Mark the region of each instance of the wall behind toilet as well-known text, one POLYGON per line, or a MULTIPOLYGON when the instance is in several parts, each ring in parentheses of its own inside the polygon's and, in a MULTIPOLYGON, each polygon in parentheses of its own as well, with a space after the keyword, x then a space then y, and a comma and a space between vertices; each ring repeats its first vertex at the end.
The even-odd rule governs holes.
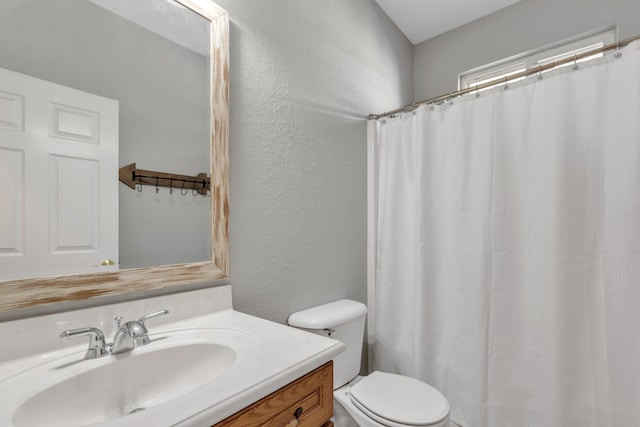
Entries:
POLYGON ((229 11, 231 23, 230 134, 230 277, 235 309, 284 323, 290 313, 314 305, 346 297, 366 302, 366 117, 368 113, 386 110, 411 102, 413 87, 413 47, 373 0, 338 1, 334 0, 306 1, 291 0, 257 1, 221 0, 217 3, 229 11))

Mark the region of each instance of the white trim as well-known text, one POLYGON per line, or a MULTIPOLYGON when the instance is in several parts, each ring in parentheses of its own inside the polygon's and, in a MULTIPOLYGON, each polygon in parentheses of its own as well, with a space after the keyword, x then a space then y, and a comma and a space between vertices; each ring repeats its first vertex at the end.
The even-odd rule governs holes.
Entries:
POLYGON ((509 74, 514 72, 523 71, 534 68, 552 58, 557 59, 563 58, 595 45, 605 45, 615 43, 617 36, 615 25, 604 29, 568 39, 530 51, 526 52, 466 71, 458 75, 458 90, 474 86, 478 81, 485 81, 509 74))

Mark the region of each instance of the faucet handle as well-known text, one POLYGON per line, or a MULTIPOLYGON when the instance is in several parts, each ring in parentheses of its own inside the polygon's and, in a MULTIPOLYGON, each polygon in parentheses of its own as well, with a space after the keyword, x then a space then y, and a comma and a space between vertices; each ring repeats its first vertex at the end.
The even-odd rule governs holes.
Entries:
POLYGON ((102 331, 96 328, 90 327, 76 329, 63 331, 60 335, 60 339, 65 339, 88 336, 90 337, 89 346, 84 358, 87 359, 94 359, 106 355, 110 353, 109 345, 106 344, 102 331))
POLYGON ((139 319, 138 322, 139 323, 144 326, 144 322, 148 320, 163 316, 169 314, 169 310, 164 309, 157 312, 152 313, 144 316, 139 319))
POLYGON ((128 334, 132 341, 133 348, 145 345, 149 343, 150 339, 148 335, 148 331, 144 323, 148 320, 152 319, 169 314, 168 310, 164 309, 144 316, 136 321, 130 321, 126 323, 128 334))

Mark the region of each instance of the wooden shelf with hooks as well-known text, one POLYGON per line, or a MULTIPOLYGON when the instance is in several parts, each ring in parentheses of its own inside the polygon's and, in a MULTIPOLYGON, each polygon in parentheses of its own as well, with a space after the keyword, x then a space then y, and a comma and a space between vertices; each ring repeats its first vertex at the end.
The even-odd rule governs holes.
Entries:
POLYGON ((136 163, 132 163, 119 169, 119 180, 132 189, 136 189, 136 185, 144 185, 160 187, 166 187, 183 191, 188 190, 195 190, 199 195, 208 196, 210 189, 210 177, 205 173, 200 173, 195 176, 182 175, 148 170, 136 169, 136 163))

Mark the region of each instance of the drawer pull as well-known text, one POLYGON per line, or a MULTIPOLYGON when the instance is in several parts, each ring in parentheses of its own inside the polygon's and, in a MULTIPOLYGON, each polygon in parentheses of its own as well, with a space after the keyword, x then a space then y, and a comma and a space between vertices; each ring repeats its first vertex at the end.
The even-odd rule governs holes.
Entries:
POLYGON ((300 417, 303 411, 303 409, 302 407, 298 407, 295 411, 293 415, 294 415, 295 419, 292 420, 288 423, 287 423, 285 427, 294 427, 298 426, 299 421, 299 417, 300 417))

